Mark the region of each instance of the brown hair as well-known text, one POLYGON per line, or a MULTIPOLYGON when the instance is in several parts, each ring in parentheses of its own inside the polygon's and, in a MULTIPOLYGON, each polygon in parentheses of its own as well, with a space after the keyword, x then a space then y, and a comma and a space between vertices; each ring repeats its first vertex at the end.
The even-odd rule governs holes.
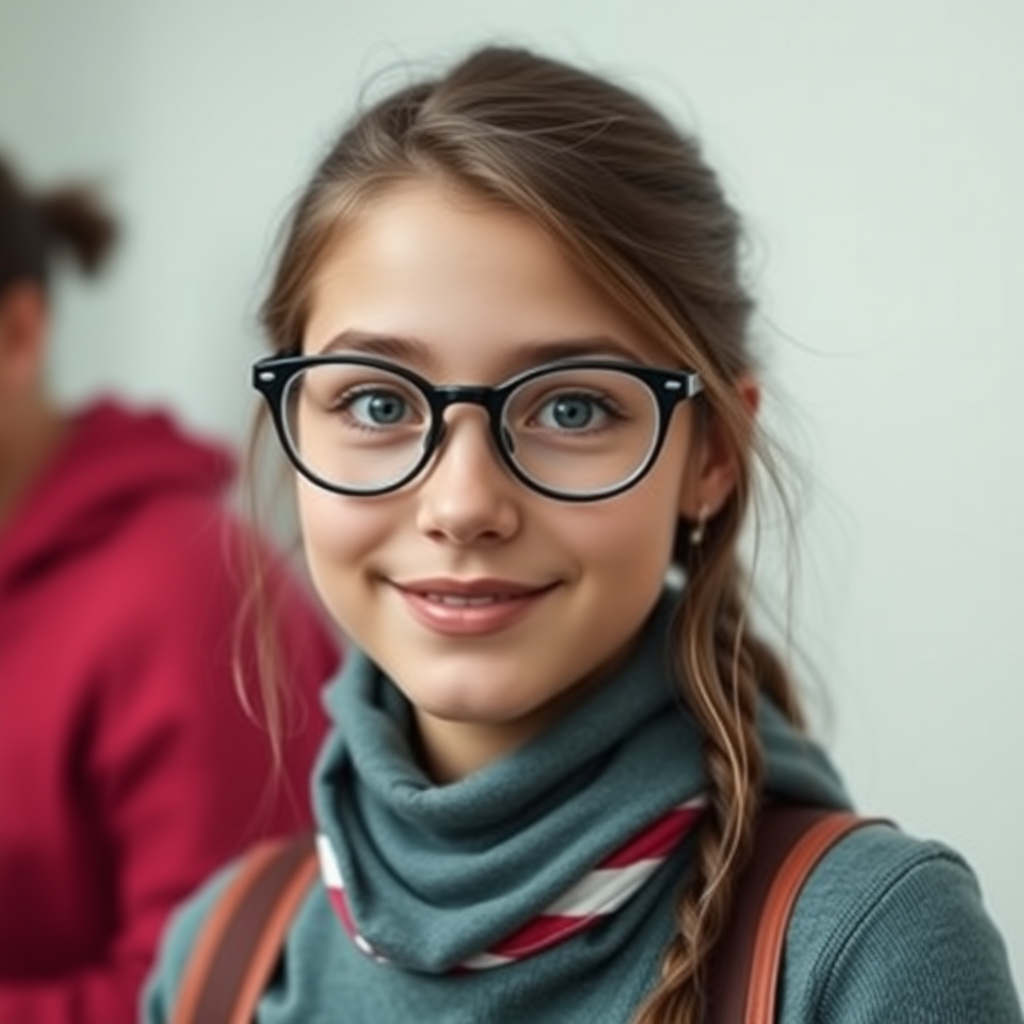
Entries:
POLYGON ((118 236, 117 224, 88 187, 77 184, 62 186, 37 194, 30 193, 20 182, 11 167, 0 157, 0 291, 17 280, 30 280, 44 287, 48 284, 50 268, 56 257, 70 256, 82 271, 91 275, 102 268, 118 236))
POLYGON ((699 546, 689 543, 689 523, 679 524, 675 554, 688 579, 675 628, 675 650, 685 699, 702 727, 711 801, 701 829, 695 868, 677 903, 677 934, 665 954, 660 984, 637 1013, 636 1024, 696 1024, 702 1019, 704 967, 730 908, 734 879, 747 854, 762 781, 762 751, 754 723, 757 691, 765 691, 796 724, 802 720, 795 695, 780 659, 749 629, 747 585, 737 551, 739 532, 752 496, 754 463, 759 458, 778 483, 766 442, 736 387, 752 365, 747 331, 753 303, 741 279, 741 225, 695 140, 679 131, 643 99, 603 78, 523 50, 491 47, 477 50, 441 77, 403 88, 366 110, 349 126, 319 165, 292 216, 271 288, 262 308, 262 322, 276 352, 296 348, 309 315, 311 283, 326 248, 365 206, 400 182, 427 176, 444 179, 485 199, 528 216, 555 239, 570 260, 662 346, 671 361, 697 369, 705 380, 704 419, 724 436, 737 466, 738 486, 699 546))

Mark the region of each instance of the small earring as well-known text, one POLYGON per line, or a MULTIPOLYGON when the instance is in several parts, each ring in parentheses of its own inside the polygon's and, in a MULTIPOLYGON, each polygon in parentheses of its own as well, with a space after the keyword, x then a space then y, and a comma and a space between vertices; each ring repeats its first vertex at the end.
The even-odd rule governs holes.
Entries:
POLYGON ((708 519, 710 514, 707 505, 702 504, 698 512, 697 518, 691 529, 689 536, 689 543, 692 548, 698 548, 705 540, 708 519))

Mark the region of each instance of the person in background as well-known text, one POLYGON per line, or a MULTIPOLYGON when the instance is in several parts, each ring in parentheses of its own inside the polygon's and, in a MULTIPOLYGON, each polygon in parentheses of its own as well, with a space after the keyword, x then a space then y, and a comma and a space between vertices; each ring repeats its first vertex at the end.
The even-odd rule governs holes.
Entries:
POLYGON ((136 1019, 138 994, 167 914, 202 878, 257 838, 308 826, 307 776, 323 733, 318 689, 339 663, 339 646, 313 598, 280 557, 228 510, 234 458, 224 447, 190 436, 165 412, 135 410, 108 396, 76 411, 63 408, 48 389, 46 369, 51 317, 50 275, 56 260, 71 256, 85 272, 99 271, 115 240, 115 224, 87 191, 72 187, 33 197, 0 159, 0 1020, 5 1024, 125 1024, 136 1019), (255 565, 277 597, 271 617, 292 690, 259 704, 254 698, 264 632, 244 614, 248 573, 255 565), (277 763, 265 720, 276 716, 277 763))

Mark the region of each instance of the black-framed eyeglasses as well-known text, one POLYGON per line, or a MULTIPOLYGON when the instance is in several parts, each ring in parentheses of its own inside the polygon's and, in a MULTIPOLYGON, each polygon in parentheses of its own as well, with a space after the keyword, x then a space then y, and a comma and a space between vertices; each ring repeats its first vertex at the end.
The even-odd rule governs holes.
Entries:
POLYGON ((296 469, 314 483, 330 491, 351 496, 376 496, 395 491, 413 480, 431 460, 446 437, 445 411, 460 402, 482 406, 487 411, 494 447, 511 473, 529 488, 554 499, 582 502, 608 498, 632 487, 649 471, 661 450, 674 408, 703 391, 700 375, 691 371, 662 369, 603 359, 558 361, 533 368, 495 386, 436 385, 402 366, 369 356, 331 354, 319 356, 283 356, 260 359, 253 367, 252 383, 268 402, 280 441, 296 469))

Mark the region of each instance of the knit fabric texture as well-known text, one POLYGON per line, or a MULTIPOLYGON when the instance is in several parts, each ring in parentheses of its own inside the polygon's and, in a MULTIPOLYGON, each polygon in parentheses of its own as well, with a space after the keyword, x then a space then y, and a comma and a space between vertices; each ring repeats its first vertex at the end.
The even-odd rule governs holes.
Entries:
MULTIPOLYGON (((693 836, 685 840, 623 905, 604 920, 539 953, 489 970, 454 969, 530 920, 625 841, 680 803, 708 791, 697 729, 683 703, 666 648, 673 607, 668 595, 652 616, 628 662, 539 738, 456 783, 435 786, 416 764, 410 709, 401 694, 366 658, 354 653, 326 700, 335 724, 315 771, 313 794, 318 827, 336 853, 354 923, 378 958, 357 946, 340 922, 321 885, 307 898, 287 941, 282 969, 259 1006, 258 1024, 379 1024, 475 1024, 628 1022, 657 982, 659 964, 673 932, 673 905, 693 858, 693 836)), ((972 876, 958 857, 936 844, 921 843, 889 828, 868 827, 841 843, 816 870, 796 909, 782 980, 780 1024, 856 1024, 927 1021, 931 1024, 1018 1024, 1020 1016, 999 937, 983 912, 972 876)), ((767 789, 777 799, 836 807, 849 806, 842 785, 823 753, 765 701, 757 724, 766 749, 767 789)), ((189 945, 225 878, 219 878, 178 918, 145 1001, 143 1019, 151 1024, 166 1022, 189 945)))

